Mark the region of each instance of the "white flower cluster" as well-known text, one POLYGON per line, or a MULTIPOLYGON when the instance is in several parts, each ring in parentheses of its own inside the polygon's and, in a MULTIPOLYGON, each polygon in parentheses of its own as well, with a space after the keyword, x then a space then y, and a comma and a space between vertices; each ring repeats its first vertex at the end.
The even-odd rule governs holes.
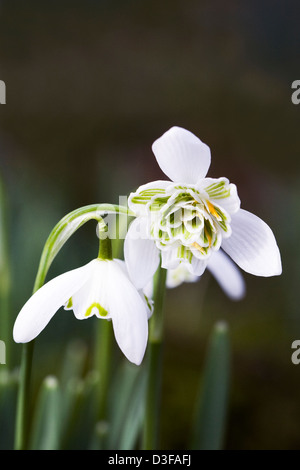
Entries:
POLYGON ((260 276, 272 276, 281 274, 281 258, 275 238, 269 226, 254 214, 241 209, 236 186, 223 177, 216 179, 206 177, 211 161, 210 148, 188 130, 174 126, 153 144, 153 152, 161 169, 171 179, 147 183, 129 195, 128 205, 135 217, 128 230, 124 245, 124 262, 113 259, 97 259, 80 268, 65 273, 48 282, 31 297, 18 315, 14 328, 14 338, 16 342, 28 342, 35 338, 45 327, 59 308, 63 305, 66 310, 73 310, 77 319, 86 319, 93 315, 112 321, 116 340, 123 352, 130 361, 140 365, 146 349, 148 334, 148 320, 152 312, 151 301, 145 295, 161 260, 161 266, 168 270, 167 287, 175 287, 185 281, 194 282, 202 275, 206 268, 210 271, 230 298, 239 299, 244 295, 245 285, 237 265, 246 272, 260 276))

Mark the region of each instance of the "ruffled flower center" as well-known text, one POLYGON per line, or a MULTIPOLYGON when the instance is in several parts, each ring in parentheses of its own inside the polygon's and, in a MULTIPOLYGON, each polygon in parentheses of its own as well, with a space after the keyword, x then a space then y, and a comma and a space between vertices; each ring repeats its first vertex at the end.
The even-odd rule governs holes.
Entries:
POLYGON ((159 188, 147 188, 139 190, 130 198, 133 205, 142 204, 146 210, 148 222, 149 235, 153 239, 160 250, 165 250, 178 248, 178 258, 190 261, 193 255, 200 259, 208 258, 213 250, 219 250, 222 238, 230 236, 231 232, 230 225, 230 215, 218 202, 230 196, 231 185, 225 179, 211 184, 203 189, 199 189, 192 185, 184 185, 172 184, 165 189, 159 188))

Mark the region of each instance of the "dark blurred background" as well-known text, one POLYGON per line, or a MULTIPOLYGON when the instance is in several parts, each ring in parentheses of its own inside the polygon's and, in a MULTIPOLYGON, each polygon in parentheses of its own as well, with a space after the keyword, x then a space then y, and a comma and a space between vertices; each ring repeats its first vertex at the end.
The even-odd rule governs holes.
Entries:
MULTIPOLYGON (((167 293, 165 360, 164 366, 162 448, 184 448, 208 337, 216 320, 226 320, 230 327, 233 365, 226 449, 300 449, 300 367, 291 363, 291 342, 300 338, 300 316, 298 294, 300 275, 300 250, 299 125, 300 107, 291 103, 291 83, 299 77, 299 1, 234 1, 166 0, 162 2, 146 0, 25 1, 1 0, 0 5, 0 79, 6 82, 8 104, 0 106, 0 163, 8 198, 13 280, 11 316, 13 320, 31 292, 42 248, 49 233, 61 217, 77 207, 98 202, 118 203, 119 198, 146 182, 163 177, 151 150, 151 143, 174 124, 193 132, 212 148, 212 161, 209 177, 225 176, 237 184, 243 208, 254 212, 272 227, 281 250, 283 265, 283 276, 267 279, 246 275, 247 297, 241 302, 231 302, 207 272, 199 283, 180 287, 167 293)), ((41 375, 55 372, 56 362, 68 338, 88 337, 95 322, 77 322, 68 312, 55 317, 39 339, 37 363, 41 375)), ((56 259, 49 277, 85 263, 98 254, 94 226, 89 224, 79 231, 56 259)), ((16 347, 16 364, 21 350, 16 347)))

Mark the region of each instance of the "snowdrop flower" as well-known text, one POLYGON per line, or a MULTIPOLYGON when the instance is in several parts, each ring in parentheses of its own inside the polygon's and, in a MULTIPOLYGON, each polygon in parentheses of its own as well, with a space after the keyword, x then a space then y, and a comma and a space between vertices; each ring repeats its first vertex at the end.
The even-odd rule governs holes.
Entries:
POLYGON ((153 143, 152 149, 161 169, 172 181, 163 180, 151 182, 140 187, 129 196, 128 205, 136 217, 129 228, 125 241, 125 255, 128 265, 134 270, 138 259, 150 273, 154 273, 159 261, 158 253, 161 253, 162 267, 169 269, 176 269, 183 262, 191 274, 201 276, 212 257, 221 247, 241 269, 249 273, 259 276, 272 276, 281 274, 281 262, 279 250, 273 233, 269 226, 255 215, 240 208, 240 202, 236 186, 225 177, 217 178, 206 177, 211 161, 210 148, 193 134, 183 128, 173 127, 153 143))
MULTIPOLYGON (((240 271, 227 255, 221 250, 219 250, 212 255, 209 260, 207 266, 207 270, 211 273, 227 296, 232 300, 240 300, 244 297, 246 289, 244 279, 240 271)), ((187 269, 187 265, 184 263, 180 263, 177 268, 167 271, 167 277, 166 286, 169 288, 175 288, 185 282, 193 283, 198 281, 200 277, 192 273, 187 269)))
MULTIPOLYGON (((40 334, 60 307, 64 306, 65 310, 73 310, 76 318, 82 320, 89 318, 94 315, 98 318, 112 321, 115 338, 124 355, 132 362, 139 365, 144 357, 148 336, 148 318, 150 314, 148 305, 143 294, 131 281, 124 262, 117 260, 103 260, 98 258, 81 267, 65 273, 51 280, 43 286, 29 299, 20 312, 16 320, 13 332, 14 340, 18 343, 25 343, 31 341, 40 334)), ((142 286, 142 271, 139 280, 142 286)))

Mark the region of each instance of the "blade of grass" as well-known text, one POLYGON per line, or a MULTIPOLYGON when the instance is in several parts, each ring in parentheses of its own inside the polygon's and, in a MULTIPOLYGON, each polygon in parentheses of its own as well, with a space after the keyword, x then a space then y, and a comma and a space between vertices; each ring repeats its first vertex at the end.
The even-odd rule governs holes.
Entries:
POLYGON ((125 421, 127 411, 131 398, 134 398, 134 390, 135 384, 138 379, 140 372, 140 368, 126 361, 122 361, 112 383, 112 389, 109 404, 109 413, 108 417, 109 425, 108 447, 111 449, 118 448, 122 431, 123 425, 125 421))
POLYGON ((18 383, 18 375, 16 371, 11 372, 6 368, 1 368, 3 366, 0 366, 0 420, 1 433, 0 446, 0 450, 12 450, 14 441, 14 430, 11 424, 15 417, 15 412, 17 395, 18 383))
POLYGON ((142 430, 143 419, 145 415, 145 404, 146 382, 146 371, 143 369, 137 378, 131 399, 128 405, 126 416, 124 422, 124 424, 120 438, 119 445, 119 450, 133 450, 138 440, 138 438, 142 430))
POLYGON ((61 408, 60 391, 58 381, 55 377, 47 376, 43 382, 40 391, 36 408, 31 436, 31 443, 30 448, 34 450, 55 450, 59 449, 60 438, 61 408))
POLYGON ((204 370, 203 380, 200 387, 196 403, 195 418, 191 447, 192 449, 207 450, 220 450, 223 448, 225 432, 228 402, 230 375, 230 348, 228 330, 226 323, 222 322, 218 322, 215 326, 211 336, 207 352, 204 370))

